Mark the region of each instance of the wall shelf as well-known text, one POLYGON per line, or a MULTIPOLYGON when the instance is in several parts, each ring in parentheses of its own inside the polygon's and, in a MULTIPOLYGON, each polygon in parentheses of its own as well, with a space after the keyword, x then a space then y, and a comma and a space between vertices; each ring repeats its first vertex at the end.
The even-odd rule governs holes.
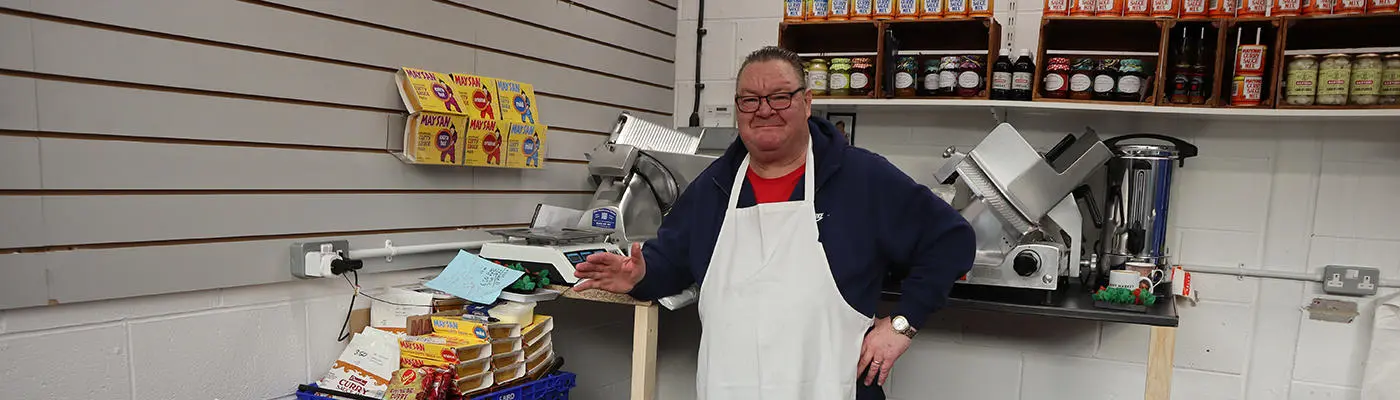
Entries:
POLYGON ((1350 109, 1318 108, 1296 109, 1242 108, 1163 107, 1130 103, 1116 104, 1097 102, 1019 101, 969 99, 942 99, 938 98, 916 99, 831 99, 817 98, 812 102, 815 108, 831 111, 854 109, 865 111, 928 111, 938 109, 957 110, 982 107, 996 109, 1076 111, 1085 112, 1153 114, 1194 116, 1213 119, 1303 118, 1311 120, 1328 119, 1400 119, 1400 109, 1350 109))

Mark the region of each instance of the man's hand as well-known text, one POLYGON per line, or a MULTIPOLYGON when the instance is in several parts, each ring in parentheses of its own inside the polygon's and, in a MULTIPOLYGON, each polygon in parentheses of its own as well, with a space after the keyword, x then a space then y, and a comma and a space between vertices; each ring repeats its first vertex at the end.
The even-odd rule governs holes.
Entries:
POLYGON ((573 290, 580 291, 591 289, 599 289, 613 293, 624 294, 629 293, 645 275, 645 263, 642 253, 640 243, 633 243, 630 252, 630 256, 625 256, 604 252, 595 253, 588 256, 585 262, 575 265, 575 277, 587 280, 574 286, 573 290))
POLYGON ((869 386, 878 379, 878 384, 884 385, 894 363, 909 347, 911 343, 910 338, 896 332, 892 327, 890 320, 887 316, 886 318, 877 319, 873 328, 866 336, 863 344, 858 374, 864 374, 864 385, 869 386), (871 373, 866 374, 867 368, 872 369, 871 373))

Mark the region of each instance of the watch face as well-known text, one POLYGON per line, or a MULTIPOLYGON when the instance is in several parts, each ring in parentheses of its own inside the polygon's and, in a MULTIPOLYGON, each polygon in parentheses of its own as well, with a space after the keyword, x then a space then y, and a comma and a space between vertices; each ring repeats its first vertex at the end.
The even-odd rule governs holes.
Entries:
POLYGON ((893 326, 897 331, 902 331, 906 330, 909 326, 907 320, 901 316, 902 317, 895 317, 892 322, 893 326))

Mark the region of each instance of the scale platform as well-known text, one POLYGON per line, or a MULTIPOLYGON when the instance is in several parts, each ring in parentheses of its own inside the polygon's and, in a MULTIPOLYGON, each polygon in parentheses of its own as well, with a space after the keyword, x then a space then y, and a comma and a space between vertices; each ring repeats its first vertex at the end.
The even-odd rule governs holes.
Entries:
POLYGON ((487 232, 507 239, 502 243, 487 243, 482 246, 479 255, 484 258, 505 263, 520 263, 522 267, 531 272, 546 271, 551 282, 571 286, 578 283, 579 279, 574 276, 575 265, 584 262, 590 254, 605 252, 622 255, 621 250, 615 245, 606 242, 606 237, 614 232, 612 230, 593 228, 568 228, 538 227, 527 228, 492 230, 487 232))

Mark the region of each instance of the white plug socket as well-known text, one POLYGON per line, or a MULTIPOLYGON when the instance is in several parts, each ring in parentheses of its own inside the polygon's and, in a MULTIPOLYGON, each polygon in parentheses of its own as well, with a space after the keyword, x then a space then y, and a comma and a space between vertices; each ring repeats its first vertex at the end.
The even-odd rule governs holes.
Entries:
POLYGON ((310 278, 331 277, 335 276, 331 272, 331 262, 342 257, 341 255, 349 252, 348 241, 342 240, 320 242, 294 243, 291 247, 291 271, 294 276, 301 278, 310 278))

